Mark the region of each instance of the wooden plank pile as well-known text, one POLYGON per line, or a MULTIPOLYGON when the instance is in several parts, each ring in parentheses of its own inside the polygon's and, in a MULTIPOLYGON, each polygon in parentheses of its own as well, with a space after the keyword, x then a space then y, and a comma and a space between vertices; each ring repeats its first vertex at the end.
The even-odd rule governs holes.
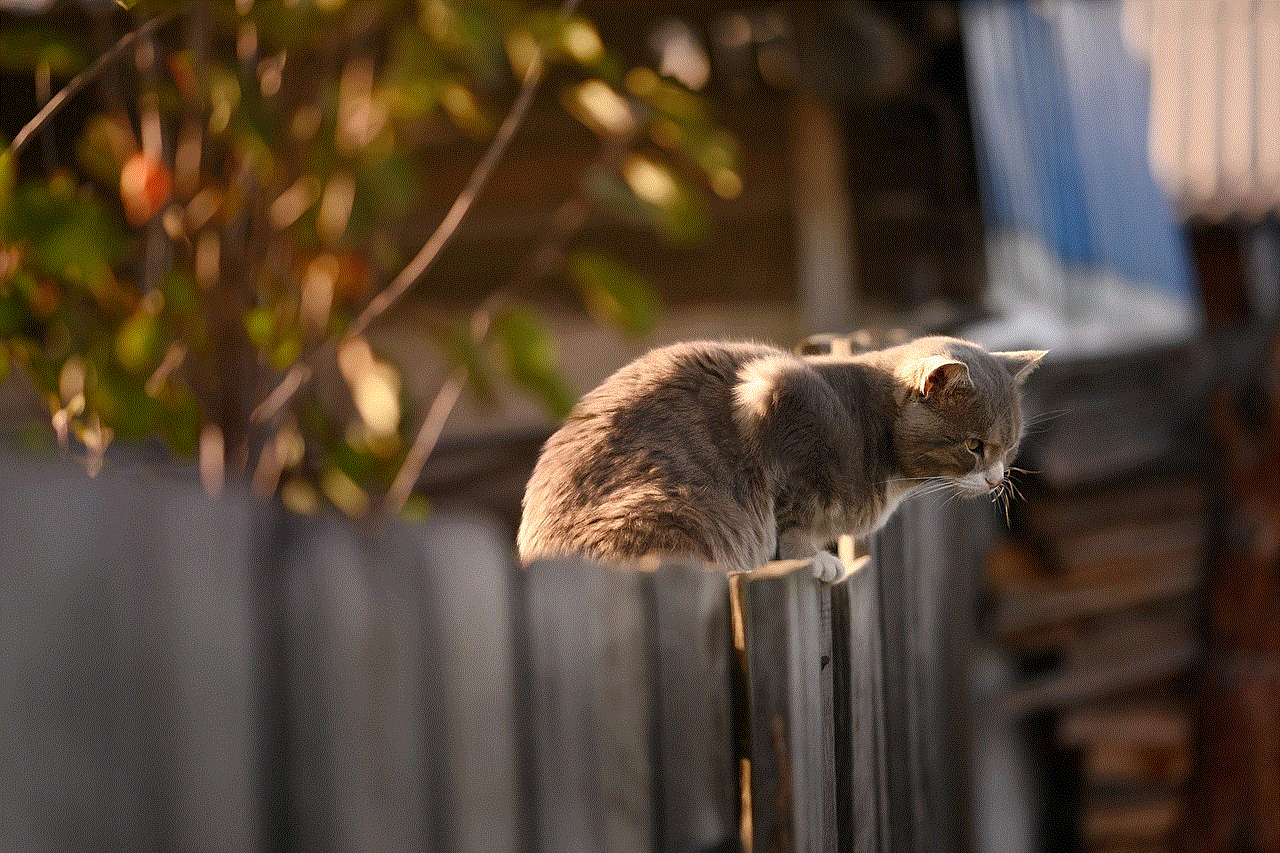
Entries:
POLYGON ((1196 758, 1188 850, 1196 853, 1232 849, 1280 853, 1280 332, 1273 323, 1245 337, 1240 369, 1224 371, 1219 392, 1211 399, 1210 416, 1217 463, 1213 473, 1218 492, 1207 575, 1206 616, 1207 652, 1196 687, 1197 717, 1203 723, 1196 758))
POLYGON ((1009 652, 1021 676, 1003 698, 998 712, 1011 716, 1048 715, 1055 735, 1052 751, 1069 756, 1076 771, 1072 785, 1078 792, 1073 823, 1082 849, 1093 851, 1171 851, 1183 834, 1194 741, 1188 676, 1203 650, 1199 615, 1206 542, 1206 491, 1200 475, 1186 399, 1194 352, 1162 351, 1047 370, 1033 389, 1039 410, 1059 415, 1030 432, 1022 464, 1038 474, 1016 479, 1027 499, 1013 503, 1010 532, 992 547, 987 564, 988 636, 1009 652))

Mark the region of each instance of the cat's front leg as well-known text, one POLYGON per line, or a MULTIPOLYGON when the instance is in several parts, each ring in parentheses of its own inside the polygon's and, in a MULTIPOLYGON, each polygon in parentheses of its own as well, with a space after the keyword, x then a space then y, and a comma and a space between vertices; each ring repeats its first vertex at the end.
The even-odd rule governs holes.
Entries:
POLYGON ((814 577, 825 582, 834 583, 843 579, 847 573, 846 567, 838 557, 816 546, 812 537, 808 532, 800 528, 791 528, 779 532, 778 551, 781 559, 792 559, 807 560, 811 562, 814 577))

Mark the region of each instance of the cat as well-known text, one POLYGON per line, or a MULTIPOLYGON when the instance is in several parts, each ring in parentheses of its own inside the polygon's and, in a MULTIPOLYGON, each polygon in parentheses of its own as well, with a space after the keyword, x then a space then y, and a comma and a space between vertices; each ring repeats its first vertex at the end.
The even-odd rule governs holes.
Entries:
POLYGON ((973 496, 997 490, 1003 484, 1023 433, 1020 386, 1045 352, 987 352, 978 345, 949 337, 925 337, 895 347, 848 356, 796 356, 762 344, 702 341, 682 343, 652 350, 618 371, 578 402, 560 429, 547 440, 526 489, 517 544, 522 561, 573 554, 603 561, 623 561, 651 554, 688 557, 745 572, 775 558, 812 560, 816 577, 836 581, 843 573, 842 563, 823 548, 841 534, 866 535, 879 528, 902 500, 929 483, 946 483, 973 496))

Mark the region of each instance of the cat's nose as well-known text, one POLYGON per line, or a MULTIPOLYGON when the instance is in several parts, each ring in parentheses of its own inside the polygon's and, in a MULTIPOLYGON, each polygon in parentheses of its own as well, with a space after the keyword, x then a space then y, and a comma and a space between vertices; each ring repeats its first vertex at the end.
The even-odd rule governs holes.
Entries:
POLYGON ((983 472, 985 481, 990 490, 994 490, 1003 482, 1005 475, 1005 470, 1003 464, 997 462, 989 467, 983 472))

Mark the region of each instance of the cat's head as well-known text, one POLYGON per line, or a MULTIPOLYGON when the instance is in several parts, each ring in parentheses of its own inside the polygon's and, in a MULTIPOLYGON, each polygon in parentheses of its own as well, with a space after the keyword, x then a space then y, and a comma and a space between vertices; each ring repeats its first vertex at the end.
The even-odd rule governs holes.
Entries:
POLYGON ((934 337, 920 339, 890 350, 903 397, 894 431, 894 449, 902 477, 915 478, 941 477, 952 481, 969 493, 980 494, 996 489, 1007 475, 1022 437, 1021 385, 1042 358, 1044 351, 989 352, 974 344, 952 338, 934 337))

